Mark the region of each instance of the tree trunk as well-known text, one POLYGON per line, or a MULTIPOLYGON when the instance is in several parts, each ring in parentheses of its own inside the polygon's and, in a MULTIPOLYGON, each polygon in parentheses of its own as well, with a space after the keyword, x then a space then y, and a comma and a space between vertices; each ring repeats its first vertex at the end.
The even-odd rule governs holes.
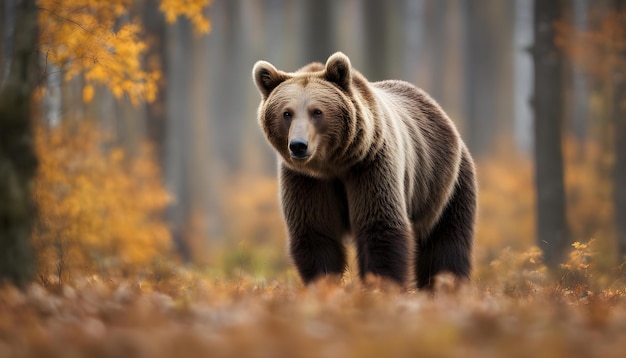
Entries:
MULTIPOLYGON (((615 77, 616 81, 614 91, 613 116, 615 143, 614 184, 614 219, 616 227, 616 235, 619 259, 626 260, 626 80, 625 75, 622 71, 618 77, 615 77)), ((626 62, 626 56, 622 57, 626 62)))
MULTIPOLYGON (((573 126, 572 126, 574 135, 580 143, 584 143, 586 139, 589 110, 589 103, 590 93, 588 80, 582 69, 575 66, 572 76, 573 98, 573 126)), ((587 31, 587 17, 590 10, 586 0, 575 0, 572 5, 573 11, 573 22, 577 29, 574 41, 582 41, 581 35, 581 31, 587 31)))
POLYGON ((305 27, 304 32, 305 46, 303 46, 304 57, 303 65, 307 63, 315 61, 325 63, 328 57, 335 51, 333 40, 334 36, 334 31, 333 14, 332 9, 334 1, 328 0, 319 0, 315 1, 306 1, 304 4, 304 16, 305 27))
POLYGON ((168 78, 167 65, 166 44, 164 43, 166 38, 166 27, 165 18, 153 1, 149 0, 142 0, 139 6, 147 42, 148 44, 148 49, 145 56, 145 64, 147 71, 160 70, 162 74, 163 79, 158 82, 158 90, 156 98, 154 102, 146 104, 146 123, 147 137, 154 146, 158 162, 162 170, 164 169, 166 155, 165 151, 166 125, 166 93, 165 84, 168 78))
MULTIPOLYGON (((614 189, 614 218, 619 259, 622 261, 626 259, 626 74, 623 67, 626 62, 626 51, 622 51, 619 55, 621 66, 616 66, 613 75, 613 94, 612 115, 614 140, 615 160, 613 169, 614 189)), ((626 12, 626 4, 622 1, 614 0, 613 5, 614 11, 621 13, 626 12)), ((626 36, 626 32, 622 35, 626 36)))
MULTIPOLYGON (((516 50, 514 62, 515 70, 515 116, 514 133, 517 150, 524 154, 530 155, 532 152, 532 131, 533 115, 530 100, 532 95, 533 75, 532 55, 528 50, 524 51, 516 50)), ((515 41, 514 48, 519 49, 528 49, 532 44, 534 31, 532 21, 533 3, 525 0, 515 0, 515 41)))
POLYGON ((191 164, 189 158, 184 154, 189 152, 189 139, 188 135, 191 119, 191 95, 190 84, 193 77, 192 70, 188 58, 193 51, 192 44, 192 28, 189 22, 182 19, 167 28, 165 41, 166 46, 168 82, 165 95, 166 126, 164 175, 166 186, 169 192, 175 197, 175 201, 169 205, 166 215, 171 228, 175 248, 185 262, 191 261, 191 250, 189 242, 185 234, 186 228, 186 221, 189 216, 189 208, 188 177, 191 164))
POLYGON ((15 31, 15 23, 17 4, 17 0, 4 0, 2 5, 0 5, 2 13, 2 23, 0 23, 0 35, 1 33, 0 42, 2 45, 0 51, 0 88, 8 76, 10 67, 13 44, 12 38, 15 31))
POLYGON ((448 110, 444 100, 446 96, 444 88, 445 83, 447 59, 446 58, 449 45, 447 42, 447 37, 446 17, 451 8, 447 2, 438 0, 430 0, 426 6, 427 16, 425 20, 425 25, 428 30, 426 38, 426 47, 428 50, 428 70, 430 73, 430 77, 428 85, 428 93, 448 110))
POLYGON ((0 281, 9 281, 21 286, 28 282, 34 274, 34 256, 30 241, 32 224, 35 213, 35 208, 31 195, 32 180, 36 170, 37 162, 33 146, 31 95, 35 87, 38 73, 37 58, 38 25, 37 20, 38 13, 35 0, 21 0, 17 6, 17 19, 14 33, 10 70, 4 86, 0 91, 0 281))
POLYGON ((561 141, 562 99, 563 94, 562 83, 563 60, 562 55, 555 45, 553 23, 560 18, 561 8, 558 1, 534 0, 534 22, 535 38, 533 50, 533 55, 535 70, 534 98, 535 126, 535 177, 537 201, 537 244, 543 250, 545 261, 550 267, 556 267, 561 261, 568 242, 568 236, 565 215, 565 203, 561 141))
POLYGON ((389 6, 386 2, 377 0, 364 0, 364 19, 363 23, 365 32, 364 55, 365 64, 363 73, 371 81, 379 81, 387 79, 387 68, 389 53, 389 25, 388 20, 389 6))
POLYGON ((485 155, 490 151, 492 140, 495 136, 495 110, 494 99, 497 98, 496 77, 494 70, 496 66, 494 52, 495 37, 488 11, 493 5, 489 3, 470 1, 463 3, 465 18, 465 44, 464 79, 463 83, 465 96, 465 103, 464 107, 466 123, 466 141, 470 151, 474 157, 480 157, 485 155))

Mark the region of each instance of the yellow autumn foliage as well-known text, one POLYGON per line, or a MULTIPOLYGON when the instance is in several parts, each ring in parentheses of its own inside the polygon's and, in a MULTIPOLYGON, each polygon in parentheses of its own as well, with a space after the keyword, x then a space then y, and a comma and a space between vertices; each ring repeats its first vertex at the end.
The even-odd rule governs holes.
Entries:
POLYGON ((597 23, 591 29, 581 30, 573 24, 566 21, 559 21, 554 24, 556 32, 555 43, 578 67, 583 69, 589 74, 598 78, 611 78, 616 70, 624 71, 626 67, 623 54, 626 49, 626 38, 624 34, 626 30, 626 12, 620 12, 610 11, 606 13, 592 11, 590 18, 590 23, 597 23))
MULTIPOLYGON (((117 99, 127 96, 134 105, 143 100, 150 102, 156 98, 161 73, 157 70, 147 71, 142 67, 142 57, 148 47, 142 39, 142 26, 138 19, 129 16, 133 0, 65 0, 39 0, 38 5, 41 9, 39 18, 40 32, 40 51, 45 56, 46 70, 48 62, 63 71, 65 80, 70 80, 79 75, 83 75, 86 87, 83 93, 83 100, 88 103, 93 97, 93 86, 97 84, 103 85, 110 89, 117 99)), ((191 20, 197 32, 206 33, 210 30, 209 20, 203 16, 203 10, 210 2, 206 0, 186 1, 171 1, 163 0, 161 7, 170 23, 180 16, 186 16, 191 20)))
POLYGON ((203 10, 211 4, 212 0, 162 0, 159 8, 165 15, 167 23, 172 23, 180 16, 184 16, 188 18, 194 26, 195 31, 198 33, 207 33, 211 31, 210 23, 203 14, 203 10))
MULTIPOLYGON (((45 56, 46 60, 63 70, 65 80, 69 80, 80 74, 84 75, 85 82, 89 85, 102 84, 109 88, 117 98, 127 95, 134 104, 143 99, 149 101, 155 99, 160 72, 146 72, 141 65, 140 57, 146 50, 146 44, 140 40, 141 25, 134 21, 124 23, 116 30, 116 24, 127 11, 132 1, 128 0, 101 1, 85 0, 59 1, 55 0, 40 0, 40 50, 45 56)), ((91 100, 90 96, 84 94, 84 100, 91 100)))
POLYGON ((126 158, 121 149, 110 146, 105 137, 91 124, 85 122, 78 124, 67 124, 51 129, 37 128, 35 145, 39 161, 39 167, 34 184, 35 199, 40 211, 40 220, 34 232, 33 239, 38 255, 41 277, 55 276, 62 280, 68 279, 70 274, 76 272, 89 273, 131 268, 146 264, 168 253, 170 245, 170 234, 162 218, 164 209, 170 200, 160 181, 159 169, 152 157, 152 149, 145 144, 136 158, 126 158))

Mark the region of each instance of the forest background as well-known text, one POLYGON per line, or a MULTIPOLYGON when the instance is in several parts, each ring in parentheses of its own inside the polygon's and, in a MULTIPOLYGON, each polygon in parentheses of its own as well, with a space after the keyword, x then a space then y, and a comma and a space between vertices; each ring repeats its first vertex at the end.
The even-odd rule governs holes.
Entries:
MULTIPOLYGON (((477 162, 480 187, 480 205, 475 261, 488 263, 506 246, 519 251, 538 245, 554 267, 573 242, 594 239, 601 258, 599 264, 609 268, 621 262, 626 252, 625 203, 623 138, 625 44, 623 4, 618 1, 556 1, 534 8, 531 1, 375 1, 162 1, 158 7, 151 1, 118 0, 111 8, 96 1, 63 2, 47 0, 38 1, 40 34, 38 41, 39 72, 35 94, 35 145, 39 162, 35 183, 35 199, 39 212, 33 236, 39 261, 39 273, 63 279, 70 266, 93 272, 152 262, 168 252, 184 262, 212 268, 227 265, 257 274, 286 270, 289 266, 284 250, 285 233, 277 203, 276 158, 255 121, 259 98, 249 72, 256 60, 265 59, 287 72, 313 61, 323 62, 334 50, 342 50, 371 81, 397 77, 416 84, 432 95, 454 120, 477 162)), ((5 79, 9 71, 16 1, 5 2, 2 64, 5 79)))
MULTIPOLYGON (((74 287, 86 281, 138 282, 174 297, 197 283, 197 278, 235 282, 236 288, 286 286, 288 291, 300 284, 285 249, 286 236, 278 205, 275 156, 255 120, 260 97, 250 77, 253 64, 261 58, 288 72, 312 61, 322 61, 339 49, 371 81, 393 78, 410 81, 430 93, 454 120, 476 161, 480 188, 478 229, 476 237, 474 282, 517 295, 541 291, 541 287, 572 288, 576 298, 599 292, 622 300, 626 238, 626 7, 623 1, 437 0, 318 0, 203 0, 187 1, 5 0, 0 10, 1 32, 0 66, 2 87, 9 89, 22 35, 29 33, 19 13, 20 5, 31 4, 39 30, 34 53, 33 82, 30 114, 32 129, 34 207, 32 222, 33 267, 28 280, 48 289, 74 287)), ((17 210, 5 204, 0 213, 11 217, 17 210)), ((352 265, 345 279, 349 283, 357 276, 352 265)))

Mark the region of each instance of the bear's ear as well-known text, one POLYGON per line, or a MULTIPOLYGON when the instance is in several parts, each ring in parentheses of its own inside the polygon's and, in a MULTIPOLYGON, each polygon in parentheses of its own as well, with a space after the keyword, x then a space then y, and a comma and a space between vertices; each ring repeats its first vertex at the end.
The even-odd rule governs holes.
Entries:
POLYGON ((351 66, 349 58, 341 52, 336 52, 327 59, 326 66, 326 72, 325 77, 327 80, 336 84, 345 91, 349 91, 351 80, 351 66))
POLYGON ((278 71, 274 66, 269 63, 265 61, 258 61, 253 68, 253 76, 255 83, 259 90, 263 98, 263 99, 267 99, 270 93, 281 83, 287 79, 284 73, 278 71))

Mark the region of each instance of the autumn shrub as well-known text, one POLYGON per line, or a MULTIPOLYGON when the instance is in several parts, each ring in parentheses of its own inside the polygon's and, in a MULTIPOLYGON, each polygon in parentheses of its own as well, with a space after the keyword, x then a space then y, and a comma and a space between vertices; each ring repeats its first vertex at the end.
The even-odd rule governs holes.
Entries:
POLYGON ((475 273, 475 278, 481 285, 485 285, 492 290, 499 290, 508 295, 516 297, 531 295, 538 287, 546 285, 550 278, 547 268, 542 261, 542 252, 537 246, 532 246, 526 250, 522 251, 513 250, 509 247, 502 249, 500 255, 488 264, 479 265, 475 273))
MULTIPOLYGON (((479 185, 479 212, 476 238, 477 242, 477 260, 490 263, 502 249, 509 247, 515 251, 524 251, 534 245, 536 214, 533 164, 530 158, 510 150, 498 149, 494 155, 477 162, 479 185)), ((595 247, 598 252, 598 264, 601 268, 610 269, 616 264, 612 252, 612 200, 612 184, 608 171, 612 158, 601 147, 592 141, 581 143, 572 137, 566 137, 563 144, 564 176, 566 195, 566 211, 571 241, 585 242, 592 238, 596 238, 595 247)))
POLYGON ((92 124, 84 122, 76 124, 63 124, 54 128, 37 127, 35 147, 39 160, 39 167, 34 183, 35 198, 39 209, 39 221, 32 236, 37 251, 40 276, 45 279, 53 277, 66 281, 72 273, 106 273, 115 270, 119 272, 142 266, 168 252, 170 244, 170 234, 163 220, 163 211, 170 199, 161 182, 159 169, 154 161, 151 147, 144 143, 136 158, 127 158, 122 150, 116 147, 92 124))
POLYGON ((602 149, 597 143, 591 141, 581 143, 572 138, 568 138, 564 146, 565 176, 567 215, 568 225, 571 231, 572 241, 587 242, 590 238, 595 238, 594 246, 598 253, 597 262, 600 268, 607 269, 614 266, 617 258, 613 253, 614 246, 612 194, 613 186, 610 173, 610 169, 612 165, 613 156, 602 149))
POLYGON ((473 278, 478 287, 492 293, 501 293, 508 296, 521 298, 544 294, 554 297, 577 299, 589 296, 622 291, 626 284, 624 277, 623 265, 619 265, 606 269, 597 263, 601 262, 596 239, 592 239, 582 242, 577 241, 571 244, 570 249, 566 253, 564 262, 557 269, 548 269, 542 261, 542 252, 536 245, 524 250, 517 250, 507 247, 501 250, 499 256, 490 262, 477 265, 473 278))
POLYGON ((592 239, 585 243, 573 242, 572 248, 568 254, 566 262, 560 265, 563 271, 559 280, 558 288, 566 287, 583 293, 592 289, 595 267, 594 257, 597 255, 593 247, 594 240, 592 239))
POLYGON ((594 239, 590 239, 582 242, 577 241, 572 244, 567 256, 567 260, 562 264, 559 273, 556 290, 565 290, 569 293, 584 296, 612 290, 623 290, 626 285, 626 281, 624 273, 624 263, 608 266, 608 265, 602 254, 603 247, 598 244, 598 240, 594 239))

